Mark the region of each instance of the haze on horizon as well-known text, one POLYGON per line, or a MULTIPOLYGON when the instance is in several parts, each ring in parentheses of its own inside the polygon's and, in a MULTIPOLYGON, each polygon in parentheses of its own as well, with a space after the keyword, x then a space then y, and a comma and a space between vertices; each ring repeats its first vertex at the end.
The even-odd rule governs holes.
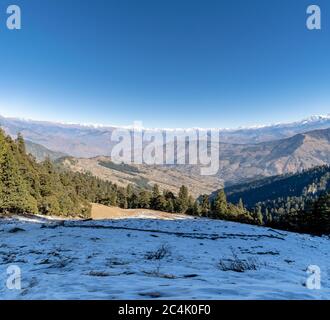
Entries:
POLYGON ((0 29, 1 52, 0 101, 0 114, 4 116, 73 123, 95 123, 117 125, 132 125, 135 120, 143 122, 144 127, 172 128, 181 127, 229 128, 297 121, 317 114, 329 114, 330 98, 330 62, 329 21, 326 17, 330 9, 330 2, 323 0, 316 1, 323 11, 322 31, 309 31, 306 27, 306 7, 312 3, 306 0, 278 1, 271 3, 260 0, 234 0, 230 2, 215 0, 202 1, 144 0, 138 1, 92 0, 34 0, 26 1, 16 0, 22 11, 22 29, 15 31, 0 29))

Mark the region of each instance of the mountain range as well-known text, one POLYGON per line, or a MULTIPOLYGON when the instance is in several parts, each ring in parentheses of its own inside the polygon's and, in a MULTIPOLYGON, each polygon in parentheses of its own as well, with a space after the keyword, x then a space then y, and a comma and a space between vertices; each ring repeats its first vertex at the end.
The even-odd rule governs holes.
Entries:
MULTIPOLYGON (((8 118, 0 116, 0 125, 9 135, 16 136, 20 131, 26 139, 30 141, 41 145, 53 151, 58 151, 76 157, 110 156, 112 145, 110 140, 111 134, 118 127, 114 126, 100 126, 73 124, 65 124, 52 122, 28 120, 13 118, 8 118)), ((288 138, 300 133, 321 129, 330 128, 330 115, 324 116, 313 116, 304 120, 291 123, 277 124, 267 126, 246 128, 230 129, 212 129, 220 131, 221 142, 232 144, 253 144, 288 138)), ((163 129, 147 129, 152 133, 163 129)), ((177 129, 178 132, 185 130, 191 129, 177 129)))
MULTIPOLYGON (((185 182, 198 192, 199 186, 201 193, 208 193, 222 186, 229 186, 266 177, 299 172, 317 166, 330 164, 330 116, 315 116, 305 120, 287 124, 278 124, 270 126, 232 130, 224 129, 220 131, 220 168, 217 174, 213 177, 200 176, 200 169, 197 165, 171 166, 131 166, 137 169, 127 173, 127 168, 110 165, 100 165, 100 162, 111 163, 110 155, 112 146, 110 139, 111 134, 116 127, 100 127, 46 122, 0 117, 0 126, 9 134, 14 136, 20 131, 28 142, 28 151, 37 156, 38 161, 43 159, 47 154, 53 159, 58 159, 64 156, 72 157, 70 161, 61 161, 75 171, 90 171, 97 176, 106 179, 116 178, 119 184, 124 184, 132 183, 150 185, 157 182, 163 182, 164 188, 175 189, 185 182), (163 178, 167 175, 168 179, 163 178)), ((184 154, 185 150, 178 150, 178 154, 184 154)))

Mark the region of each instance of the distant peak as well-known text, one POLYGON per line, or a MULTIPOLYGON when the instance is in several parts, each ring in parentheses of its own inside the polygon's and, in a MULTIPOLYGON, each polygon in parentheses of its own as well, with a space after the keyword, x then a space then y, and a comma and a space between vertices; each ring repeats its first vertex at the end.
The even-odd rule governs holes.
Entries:
POLYGON ((271 129, 271 128, 290 127, 310 124, 330 120, 330 113, 324 115, 313 115, 309 117, 299 121, 287 122, 281 122, 270 124, 260 125, 242 126, 234 128, 202 128, 198 127, 184 128, 149 128, 143 127, 142 122, 134 122, 134 124, 125 126, 123 125, 98 124, 92 123, 79 123, 60 121, 39 120, 35 120, 26 118, 14 117, 4 117, 0 115, 0 118, 13 121, 17 121, 33 123, 41 124, 46 125, 55 125, 67 127, 81 128, 100 129, 106 130, 107 129, 126 129, 130 130, 135 129, 135 130, 158 131, 191 131, 195 130, 204 131, 210 130, 211 131, 221 131, 232 132, 244 130, 256 130, 268 128, 271 129))

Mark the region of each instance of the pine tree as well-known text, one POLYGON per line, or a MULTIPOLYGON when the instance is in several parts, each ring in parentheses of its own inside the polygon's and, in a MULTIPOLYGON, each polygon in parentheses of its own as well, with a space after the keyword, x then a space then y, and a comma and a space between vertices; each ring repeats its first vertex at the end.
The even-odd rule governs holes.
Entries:
POLYGON ((238 208, 243 212, 245 209, 244 204, 242 198, 239 199, 238 208))
POLYGON ((153 198, 157 198, 160 194, 159 186, 158 184, 154 184, 153 188, 152 195, 153 198))
POLYGON ((198 201, 196 201, 198 200, 194 201, 193 206, 191 208, 190 214, 194 216, 200 216, 201 214, 201 209, 198 201))
POLYGON ((318 233, 329 233, 330 231, 330 194, 326 193, 319 197, 319 198, 315 203, 314 209, 313 212, 313 231, 317 232, 318 233))
POLYGON ((268 209, 266 207, 265 211, 265 215, 266 219, 268 225, 271 225, 272 223, 272 216, 268 209))
POLYGON ((153 187, 153 189, 151 199, 151 208, 155 210, 163 210, 166 206, 166 201, 165 197, 160 194, 159 187, 156 183, 153 187))
POLYGON ((258 225, 262 225, 263 223, 263 217, 261 209, 260 205, 259 207, 258 205, 255 211, 254 216, 255 221, 258 225))
POLYGON ((185 213, 187 210, 189 206, 189 192, 187 187, 183 185, 180 189, 179 192, 177 200, 177 209, 179 213, 185 213))
POLYGON ((1 210, 6 213, 26 213, 28 212, 33 213, 37 213, 37 203, 35 199, 29 194, 27 186, 25 182, 22 178, 20 174, 18 169, 18 165, 14 157, 12 152, 5 144, 2 150, 1 154, 0 167, 0 179, 1 183, 0 206, 1 210))
POLYGON ((209 196, 207 195, 203 195, 201 196, 200 209, 200 214, 205 217, 210 213, 210 205, 209 196))
POLYGON ((16 141, 17 146, 20 153, 24 155, 26 154, 26 148, 24 139, 21 133, 18 133, 16 141))
POLYGON ((141 190, 138 197, 138 205, 140 208, 149 209, 150 207, 151 198, 151 194, 147 191, 145 190, 141 190))
POLYGON ((228 212, 228 206, 227 202, 226 195, 223 189, 219 190, 214 200, 214 212, 215 216, 221 218, 225 218, 228 212))

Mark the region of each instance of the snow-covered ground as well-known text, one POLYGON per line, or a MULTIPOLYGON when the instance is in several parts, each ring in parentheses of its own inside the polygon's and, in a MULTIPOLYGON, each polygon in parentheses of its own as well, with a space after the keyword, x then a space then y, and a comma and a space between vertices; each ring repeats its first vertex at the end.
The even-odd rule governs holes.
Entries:
POLYGON ((46 221, 38 218, 33 221, 25 220, 0 220, 0 299, 149 299, 153 298, 166 299, 330 299, 330 270, 329 259, 330 239, 297 234, 233 223, 203 219, 194 219, 170 221, 139 219, 104 221, 66 221, 62 223, 55 221, 46 221), (21 268, 21 290, 9 290, 6 285, 7 277, 7 269, 11 264, 21 268), (309 290, 305 284, 309 275, 306 271, 310 265, 317 265, 321 270, 321 290, 309 290), (238 267, 252 270, 230 271, 234 264, 238 267))

